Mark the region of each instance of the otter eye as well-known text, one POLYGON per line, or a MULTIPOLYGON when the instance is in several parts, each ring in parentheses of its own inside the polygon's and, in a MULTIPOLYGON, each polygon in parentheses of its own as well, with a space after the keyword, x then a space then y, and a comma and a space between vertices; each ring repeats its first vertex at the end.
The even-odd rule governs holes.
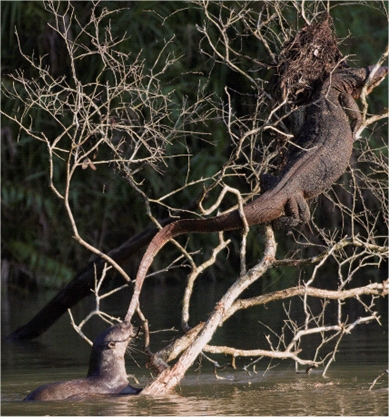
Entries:
POLYGON ((116 344, 114 343, 116 342, 110 341, 107 346, 109 347, 107 348, 114 349, 116 344))

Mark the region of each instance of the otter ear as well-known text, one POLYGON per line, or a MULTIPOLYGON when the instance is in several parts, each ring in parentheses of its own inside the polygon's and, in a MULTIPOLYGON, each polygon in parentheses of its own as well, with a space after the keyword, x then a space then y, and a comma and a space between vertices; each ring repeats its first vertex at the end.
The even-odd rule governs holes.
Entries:
POLYGON ((115 343, 116 342, 110 341, 107 346, 109 347, 107 348, 114 349, 116 345, 115 343))

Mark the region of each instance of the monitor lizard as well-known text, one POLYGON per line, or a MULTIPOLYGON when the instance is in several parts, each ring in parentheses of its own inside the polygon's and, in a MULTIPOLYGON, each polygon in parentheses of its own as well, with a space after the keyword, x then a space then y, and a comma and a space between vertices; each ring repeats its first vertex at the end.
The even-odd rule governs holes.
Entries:
MULTIPOLYGON (((305 110, 305 122, 294 140, 287 157, 287 163, 279 177, 266 176, 267 190, 257 198, 243 207, 243 213, 249 226, 276 220, 278 226, 293 227, 309 221, 310 213, 307 200, 317 196, 330 187, 343 173, 349 164, 356 132, 362 124, 361 115, 356 102, 374 67, 374 65, 366 68, 348 68, 336 71, 329 75, 313 95, 310 103, 305 110)), ((155 256, 168 241, 182 234, 189 233, 206 233, 242 229, 244 225, 239 209, 225 214, 205 219, 186 219, 178 220, 167 225, 156 234, 150 243, 141 261, 136 278, 133 296, 126 317, 127 322, 131 319, 138 304, 140 292, 148 270, 155 256)), ((369 81, 370 88, 379 83, 388 73, 388 67, 379 67, 369 81)))

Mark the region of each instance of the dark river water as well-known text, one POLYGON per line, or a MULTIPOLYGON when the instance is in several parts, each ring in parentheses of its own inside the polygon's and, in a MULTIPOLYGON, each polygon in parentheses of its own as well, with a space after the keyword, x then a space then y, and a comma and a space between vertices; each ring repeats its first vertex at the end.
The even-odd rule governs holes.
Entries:
MULTIPOLYGON (((22 402, 23 398, 37 386, 50 382, 85 377, 91 348, 71 329, 69 316, 63 316, 51 329, 34 341, 15 343, 2 342, 2 368, 1 415, 227 415, 388 415, 388 385, 386 376, 381 378, 370 392, 371 383, 388 368, 388 351, 387 328, 372 324, 356 328, 353 334, 344 337, 335 363, 331 365, 326 377, 322 377, 322 370, 314 370, 310 375, 297 373, 292 362, 273 363, 274 367, 267 369, 267 362, 258 362, 255 373, 247 373, 242 368, 250 359, 237 361, 238 370, 228 367, 218 372, 218 379, 213 374, 211 364, 206 364, 200 369, 192 368, 173 395, 157 398, 138 396, 55 402, 22 402)), ((145 286, 145 297, 156 302, 149 302, 150 311, 165 312, 151 319, 152 329, 164 329, 179 328, 179 314, 170 307, 179 305, 182 289, 172 286, 145 286)), ((24 298, 9 294, 2 294, 2 337, 28 321, 49 298, 48 294, 24 298)), ((247 348, 255 347, 255 337, 252 333, 253 323, 259 321, 248 313, 223 327, 212 344, 227 344, 240 339, 254 343, 247 348)), ((127 372, 135 376, 140 386, 146 385, 153 377, 145 367, 146 360, 141 351, 141 341, 126 358, 127 372)), ((203 312, 194 313, 201 317, 212 309, 212 301, 222 290, 209 283, 209 287, 199 297, 203 304, 203 312)), ((123 293, 106 308, 110 313, 124 316, 129 297, 123 293)), ((94 306, 92 298, 73 308, 74 315, 79 321, 94 306)), ((101 326, 97 322, 86 331, 92 338, 100 332, 101 326)), ((161 341, 170 340, 176 333, 170 330, 158 334, 161 341)), ((224 358, 213 357, 223 364, 224 358)))

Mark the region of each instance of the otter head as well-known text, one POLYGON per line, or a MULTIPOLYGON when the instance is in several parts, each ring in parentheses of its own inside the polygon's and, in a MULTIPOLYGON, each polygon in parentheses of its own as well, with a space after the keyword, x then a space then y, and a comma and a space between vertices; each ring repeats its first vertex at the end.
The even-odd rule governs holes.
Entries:
POLYGON ((110 327, 97 336, 93 343, 88 372, 87 377, 94 375, 99 375, 108 370, 112 373, 117 368, 124 368, 124 355, 131 338, 134 336, 133 327, 130 323, 124 321, 115 325, 110 327))

